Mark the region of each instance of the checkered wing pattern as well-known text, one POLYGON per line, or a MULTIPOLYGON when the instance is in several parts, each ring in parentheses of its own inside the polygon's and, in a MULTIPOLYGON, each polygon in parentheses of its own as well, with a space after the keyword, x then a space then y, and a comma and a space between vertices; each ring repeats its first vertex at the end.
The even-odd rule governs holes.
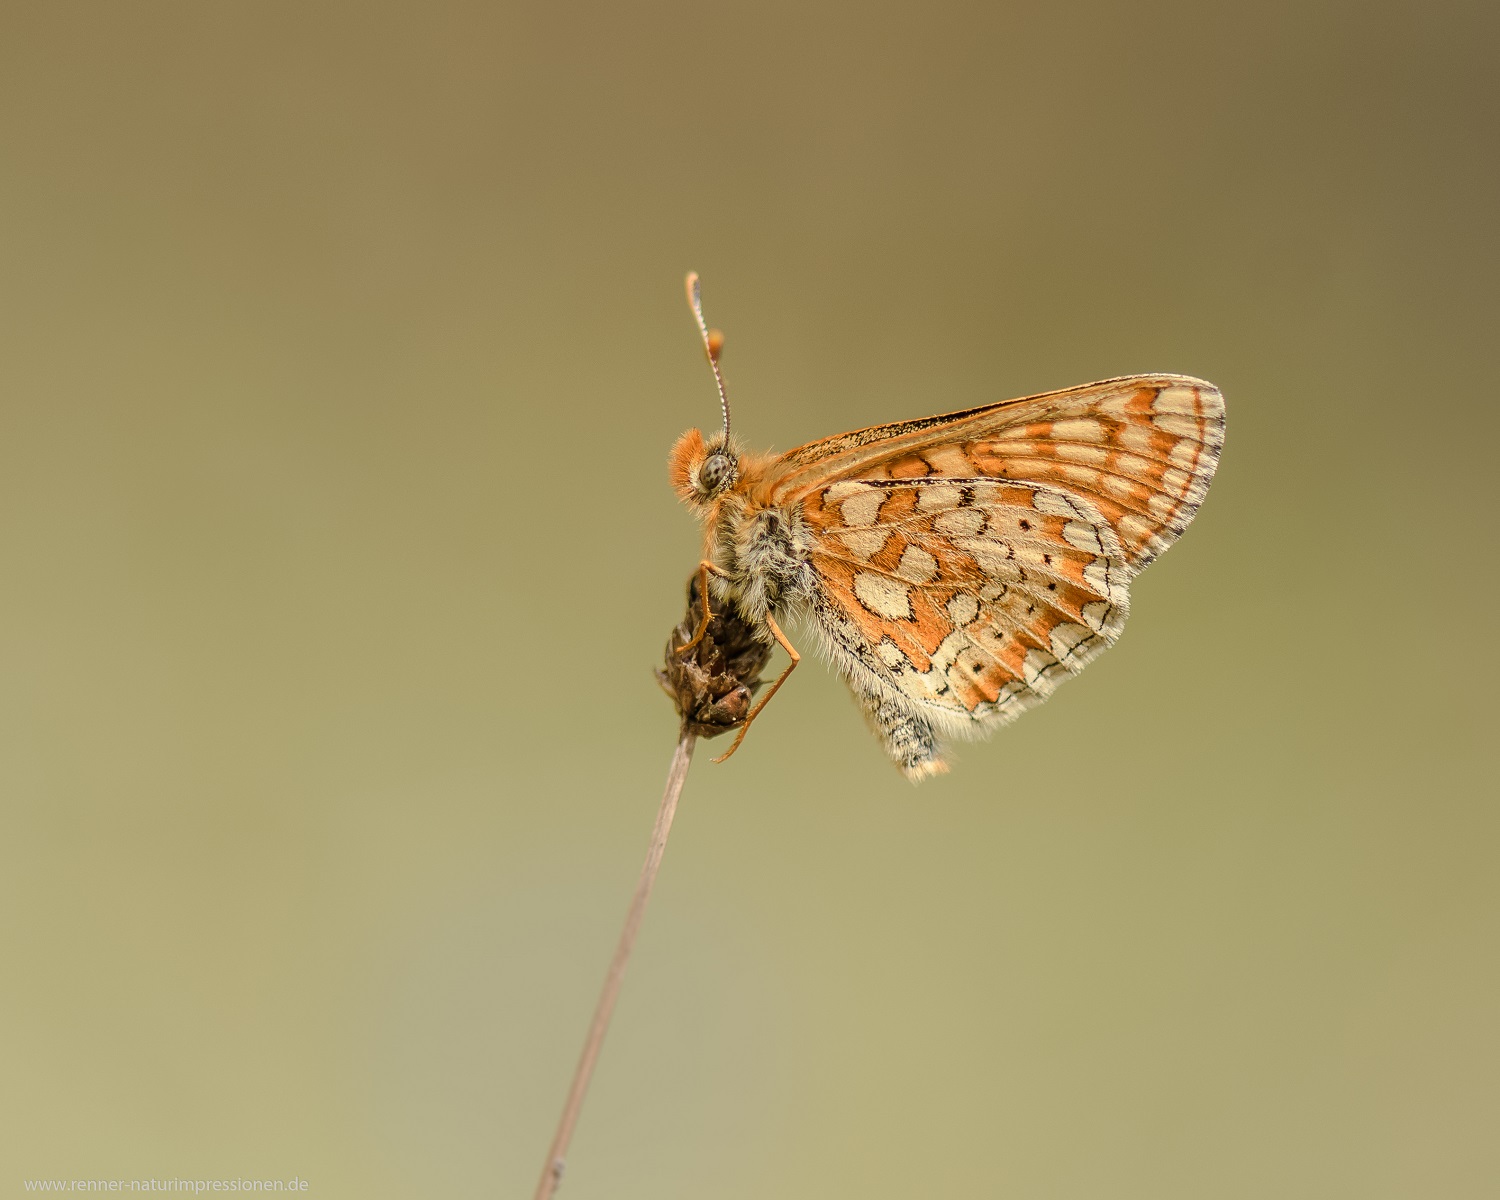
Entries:
POLYGON ((861 430, 801 447, 778 459, 768 474, 769 498, 779 504, 798 501, 815 542, 810 558, 825 596, 864 644, 864 661, 879 660, 893 686, 944 725, 1005 723, 1048 696, 1059 681, 1079 670, 1116 640, 1128 611, 1130 579, 1178 538, 1205 497, 1223 441, 1223 402, 1216 388, 1183 376, 1144 376, 1112 380, 949 415, 861 430))

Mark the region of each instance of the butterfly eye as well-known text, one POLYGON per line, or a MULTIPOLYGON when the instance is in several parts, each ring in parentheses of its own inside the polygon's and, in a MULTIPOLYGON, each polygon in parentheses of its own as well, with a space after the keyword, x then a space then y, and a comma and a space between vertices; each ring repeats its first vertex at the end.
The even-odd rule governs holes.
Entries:
POLYGON ((736 472, 734 461, 730 456, 722 453, 713 453, 705 459, 698 473, 698 489, 705 494, 713 494, 723 489, 733 482, 736 472))

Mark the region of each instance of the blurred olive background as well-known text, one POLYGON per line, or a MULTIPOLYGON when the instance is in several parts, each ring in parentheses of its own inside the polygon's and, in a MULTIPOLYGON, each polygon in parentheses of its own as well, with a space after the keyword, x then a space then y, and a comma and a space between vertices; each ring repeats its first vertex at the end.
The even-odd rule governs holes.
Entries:
POLYGON ((1107 4, 1038 5, 7 4, 0 20, 0 955, 0 1190, 32 1177, 305 1177, 322 1197, 530 1196, 641 858, 674 738, 674 717, 651 677, 696 557, 699 533, 664 481, 671 439, 718 416, 680 278, 700 270, 743 438, 760 448, 1129 372, 1204 375, 1228 395, 1229 443, 1212 496, 1183 543, 1141 579, 1122 645, 1021 724, 959 752, 954 774, 914 790, 885 761, 833 676, 802 670, 730 764, 699 758, 563 1186, 566 1197, 1482 1197, 1500 1190, 1500 903, 1493 751, 1497 289, 1496 7, 1417 3, 1107 4))

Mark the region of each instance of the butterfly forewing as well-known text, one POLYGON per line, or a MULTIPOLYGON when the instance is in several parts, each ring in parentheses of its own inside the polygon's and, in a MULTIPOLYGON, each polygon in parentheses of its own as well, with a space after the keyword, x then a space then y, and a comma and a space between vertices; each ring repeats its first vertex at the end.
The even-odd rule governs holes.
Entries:
POLYGON ((814 442, 785 454, 771 468, 768 500, 783 504, 841 480, 919 477, 988 477, 1042 483, 1088 499, 1118 536, 1130 564, 1138 569, 1168 547, 1187 525, 1206 494, 1223 441, 1223 402, 1218 390, 1206 382, 1182 375, 1127 377, 921 420, 878 426, 814 442))

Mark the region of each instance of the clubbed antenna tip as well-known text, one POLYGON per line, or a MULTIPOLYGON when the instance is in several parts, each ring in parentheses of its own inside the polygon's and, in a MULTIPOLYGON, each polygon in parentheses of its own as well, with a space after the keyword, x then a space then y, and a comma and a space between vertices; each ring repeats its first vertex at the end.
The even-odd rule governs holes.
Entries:
POLYGON ((710 365, 713 371, 721 403, 723 418, 723 437, 727 441, 730 430, 730 410, 719 362, 724 343, 724 336, 721 331, 707 327, 702 310, 700 280, 696 272, 689 272, 686 277, 685 284, 688 301, 699 329, 710 365))

